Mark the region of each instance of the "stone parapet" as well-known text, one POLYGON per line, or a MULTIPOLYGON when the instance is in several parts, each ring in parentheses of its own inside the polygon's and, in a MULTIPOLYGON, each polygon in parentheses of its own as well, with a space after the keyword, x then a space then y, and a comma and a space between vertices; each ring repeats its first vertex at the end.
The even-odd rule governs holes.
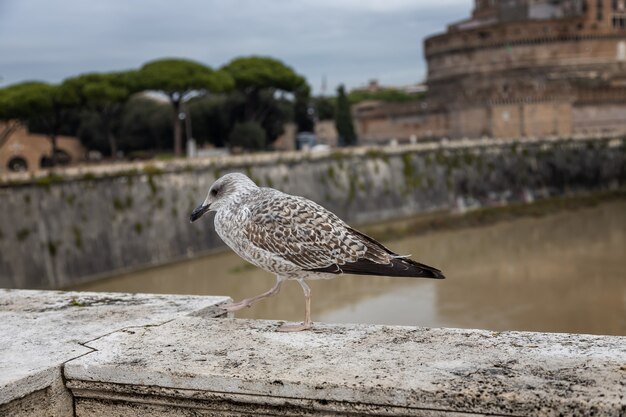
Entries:
POLYGON ((6 290, 0 289, 0 416, 23 417, 40 416, 73 416, 73 399, 65 387, 61 369, 69 361, 94 351, 87 343, 114 332, 161 325, 177 317, 190 314, 212 317, 225 313, 215 307, 220 303, 227 301, 229 297, 181 296, 138 294, 6 290))
POLYGON ((223 297, 202 297, 13 291, 1 291, 0 414, 14 416, 184 416, 310 415, 465 416, 474 415, 523 416, 622 416, 626 410, 626 337, 452 329, 440 329, 370 325, 336 325, 316 323, 311 331, 296 333, 277 333, 278 322, 213 318, 223 297))

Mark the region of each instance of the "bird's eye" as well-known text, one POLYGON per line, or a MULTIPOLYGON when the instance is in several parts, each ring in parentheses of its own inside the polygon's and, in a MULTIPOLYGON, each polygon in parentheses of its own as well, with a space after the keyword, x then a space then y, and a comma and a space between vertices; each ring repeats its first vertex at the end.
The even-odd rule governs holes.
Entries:
POLYGON ((213 197, 217 196, 218 192, 218 190, 216 189, 212 189, 210 193, 213 197))

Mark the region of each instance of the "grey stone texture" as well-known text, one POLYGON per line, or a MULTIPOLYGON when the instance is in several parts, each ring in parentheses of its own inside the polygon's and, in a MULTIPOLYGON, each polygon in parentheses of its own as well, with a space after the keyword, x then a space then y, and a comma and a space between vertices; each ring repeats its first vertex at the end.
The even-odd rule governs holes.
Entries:
POLYGON ((277 322, 183 317, 160 326, 117 332, 89 343, 94 352, 70 362, 65 366, 65 379, 75 398, 77 416, 103 416, 114 415, 147 416, 188 415, 200 416, 245 415, 391 415, 441 416, 458 415, 547 416, 621 416, 626 409, 626 337, 508 332, 359 325, 335 325, 315 324, 312 331, 288 334, 276 332, 277 322))
POLYGON ((335 325, 315 323, 312 330, 299 333, 277 333, 278 322, 215 318, 225 297, 170 296, 141 294, 83 293, 0 290, 0 416, 22 417, 161 416, 244 416, 253 415, 298 416, 378 415, 397 416, 623 416, 626 411, 626 337, 451 329, 439 329, 370 325, 335 325))
POLYGON ((110 273, 157 265, 224 249, 224 245, 214 232, 211 218, 189 224, 189 213, 203 201, 210 186, 216 178, 227 172, 238 171, 246 174, 262 186, 269 186, 314 200, 352 224, 376 222, 430 211, 480 207, 570 193, 619 187, 626 182, 626 153, 623 139, 527 139, 520 141, 486 139, 423 144, 385 148, 360 148, 327 152, 274 153, 190 160, 116 165, 105 167, 74 168, 58 172, 58 176, 30 178, 18 175, 0 178, 0 212, 8 214, 0 218, 0 286, 12 288, 63 288, 110 273))
POLYGON ((214 317, 225 312, 215 308, 218 304, 228 301, 227 297, 180 296, 137 294, 70 292, 15 290, 0 289, 0 416, 66 416, 73 406, 72 399, 63 382, 62 367, 66 362, 94 351, 87 343, 115 331, 146 326, 158 326, 177 317, 189 314, 214 317))

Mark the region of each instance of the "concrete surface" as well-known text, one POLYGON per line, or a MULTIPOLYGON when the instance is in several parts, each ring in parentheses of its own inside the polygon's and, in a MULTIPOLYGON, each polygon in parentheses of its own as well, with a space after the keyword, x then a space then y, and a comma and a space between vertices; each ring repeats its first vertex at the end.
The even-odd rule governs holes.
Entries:
POLYGON ((315 325, 313 331, 297 333, 276 333, 277 322, 181 317, 157 327, 139 327, 116 332, 84 344, 95 351, 67 363, 64 369, 66 381, 74 396, 76 416, 147 416, 320 415, 385 415, 452 416, 473 415, 532 416, 623 416, 626 411, 626 337, 534 333, 355 325, 315 325))
POLYGON ((189 314, 212 317, 223 313, 215 305, 227 301, 227 297, 181 296, 137 294, 60 292, 46 291, 8 290, 0 289, 0 416, 60 416, 73 415, 71 396, 65 387, 62 377, 62 366, 68 361, 94 351, 86 344, 112 332, 144 326, 158 326, 171 320, 189 314))

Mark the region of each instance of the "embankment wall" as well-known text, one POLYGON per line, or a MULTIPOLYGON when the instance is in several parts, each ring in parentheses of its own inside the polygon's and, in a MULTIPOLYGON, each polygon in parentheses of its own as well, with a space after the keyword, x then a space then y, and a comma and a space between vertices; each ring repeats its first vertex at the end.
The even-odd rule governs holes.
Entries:
POLYGON ((193 208, 203 201, 212 182, 227 171, 245 172, 259 184, 313 199, 351 223, 369 223, 432 211, 461 209, 530 200, 550 196, 620 187, 626 182, 625 139, 599 139, 506 141, 502 140, 459 141, 437 144, 422 144, 390 148, 363 148, 325 153, 280 153, 247 155, 235 157, 116 165, 107 167, 74 168, 38 176, 9 176, 0 180, 0 288, 62 288, 112 272, 157 265, 195 256, 224 247, 213 231, 210 217, 190 225, 188 217, 193 208))

